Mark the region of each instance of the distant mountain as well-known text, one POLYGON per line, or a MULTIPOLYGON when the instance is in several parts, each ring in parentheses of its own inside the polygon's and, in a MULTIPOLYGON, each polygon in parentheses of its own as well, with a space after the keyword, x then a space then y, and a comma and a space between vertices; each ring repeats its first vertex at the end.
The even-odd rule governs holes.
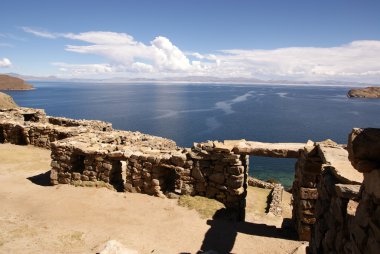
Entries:
POLYGON ((22 79, 15 77, 7 75, 4 75, 0 74, 0 90, 28 90, 33 89, 33 86, 29 84, 28 84, 22 79))
POLYGON ((351 86, 358 86, 360 87, 372 85, 376 85, 377 84, 372 84, 357 82, 338 81, 332 80, 310 81, 278 80, 264 80, 253 78, 238 78, 234 77, 228 78, 223 78, 211 76, 191 76, 177 77, 155 78, 135 78, 119 77, 99 79, 89 79, 73 78, 69 79, 59 78, 55 76, 47 76, 43 77, 22 75, 14 73, 8 73, 8 75, 21 78, 25 80, 32 81, 39 81, 62 82, 81 82, 104 83, 207 83, 230 84, 244 84, 248 85, 253 84, 263 84, 286 85, 318 85, 351 86))

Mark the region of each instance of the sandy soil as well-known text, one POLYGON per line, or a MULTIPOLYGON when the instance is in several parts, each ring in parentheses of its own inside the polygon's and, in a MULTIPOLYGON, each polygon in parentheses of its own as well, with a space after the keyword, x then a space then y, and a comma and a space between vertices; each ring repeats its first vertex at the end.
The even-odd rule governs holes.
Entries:
POLYGON ((259 204, 255 207, 255 201, 265 200, 265 195, 250 190, 248 199, 247 222, 237 223, 225 220, 201 219, 197 212, 177 205, 177 200, 162 199, 141 194, 119 193, 103 188, 90 188, 61 185, 57 186, 47 186, 47 173, 49 169, 50 151, 31 147, 0 144, 0 253, 95 253, 101 250, 106 242, 111 239, 117 240, 128 248, 137 250, 141 253, 195 253, 201 249, 213 249, 223 253, 231 252, 236 253, 290 253, 302 243, 292 240, 286 229, 280 229, 283 219, 262 214, 263 205, 259 204))

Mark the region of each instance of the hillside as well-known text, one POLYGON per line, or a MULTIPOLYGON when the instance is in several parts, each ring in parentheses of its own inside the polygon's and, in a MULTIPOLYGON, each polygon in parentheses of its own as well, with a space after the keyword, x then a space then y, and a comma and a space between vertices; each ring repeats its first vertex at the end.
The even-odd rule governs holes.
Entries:
POLYGON ((25 83, 25 81, 19 78, 13 77, 8 75, 0 74, 0 90, 28 90, 33 89, 33 86, 29 84, 25 83))
POLYGON ((380 98, 380 87, 365 87, 367 88, 356 89, 352 89, 347 93, 348 97, 353 98, 380 98))
POLYGON ((6 109, 18 107, 18 106, 14 101, 12 97, 6 94, 0 92, 0 109, 6 109))

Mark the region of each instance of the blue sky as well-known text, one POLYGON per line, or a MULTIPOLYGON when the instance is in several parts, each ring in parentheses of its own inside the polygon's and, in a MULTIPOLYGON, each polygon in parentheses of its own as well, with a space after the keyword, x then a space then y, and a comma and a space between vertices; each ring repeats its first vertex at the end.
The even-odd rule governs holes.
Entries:
POLYGON ((225 0, 163 1, 81 0, 50 1, 44 0, 34 1, 2 0, 0 15, 0 72, 13 72, 32 75, 55 75, 63 78, 144 77, 186 76, 192 75, 207 76, 259 78, 264 79, 315 80, 333 79, 353 81, 374 82, 380 78, 380 1, 376 0, 328 0, 271 0, 263 1, 225 0))

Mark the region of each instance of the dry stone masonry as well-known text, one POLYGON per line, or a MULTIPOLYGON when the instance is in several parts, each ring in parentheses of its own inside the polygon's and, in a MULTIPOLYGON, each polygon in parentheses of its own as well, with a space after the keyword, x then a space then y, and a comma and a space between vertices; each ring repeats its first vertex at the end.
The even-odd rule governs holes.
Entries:
MULTIPOLYGON (((244 219, 245 201, 248 185, 252 180, 248 181, 249 161, 249 155, 277 157, 297 157, 304 144, 269 144, 257 142, 227 140, 223 142, 211 141, 200 143, 195 143, 192 148, 182 148, 177 146, 174 141, 137 132, 113 130, 110 123, 100 121, 78 120, 47 116, 43 110, 26 108, 17 108, 0 111, 0 143, 7 142, 22 145, 31 145, 51 149, 51 184, 69 184, 87 186, 106 186, 117 190, 141 193, 163 197, 175 197, 182 194, 204 196, 218 200, 228 207, 238 211, 240 219, 244 219)), ((282 189, 278 186, 267 184, 268 188, 274 188, 271 211, 277 215, 281 215, 281 207, 282 189)))
POLYGON ((292 143, 264 143, 241 140, 211 141, 196 143, 190 148, 178 147, 174 141, 137 132, 113 130, 110 123, 100 121, 80 120, 47 116, 43 110, 26 108, 15 108, 11 109, 0 109, 0 143, 11 143, 21 145, 33 145, 51 150, 51 184, 69 184, 87 186, 106 186, 115 190, 142 193, 163 197, 175 198, 179 195, 199 195, 219 200, 229 208, 236 210, 240 219, 244 221, 245 203, 248 185, 271 188, 272 201, 269 210, 276 215, 281 215, 281 202, 283 189, 281 185, 265 183, 249 178, 249 156, 264 156, 280 158, 298 158, 295 168, 295 177, 292 189, 293 209, 293 220, 300 239, 310 241, 309 252, 314 253, 379 253, 380 243, 380 129, 354 129, 350 135, 347 147, 328 140, 322 142, 292 143))
POLYGON ((348 150, 352 165, 347 164, 347 160, 342 159, 348 157, 347 151, 338 150, 330 147, 321 147, 326 159, 332 161, 326 167, 322 174, 321 179, 318 185, 318 198, 316 208, 316 221, 312 235, 310 245, 310 253, 359 253, 366 254, 379 253, 380 247, 380 151, 380 129, 354 129, 349 137, 348 146, 348 150))
POLYGON ((191 148, 182 148, 177 146, 174 141, 162 138, 135 132, 113 130, 111 124, 99 121, 77 120, 58 117, 47 117, 43 110, 24 108, 13 109, 0 111, 0 143, 7 142, 20 145, 32 145, 51 149, 52 153, 51 174, 51 184, 70 184, 88 186, 98 185, 102 184, 120 191, 126 191, 150 194, 151 195, 172 197, 183 194, 204 196, 219 200, 228 207, 239 211, 244 210, 248 171, 248 156, 234 153, 231 144, 210 141, 196 144, 191 148))

